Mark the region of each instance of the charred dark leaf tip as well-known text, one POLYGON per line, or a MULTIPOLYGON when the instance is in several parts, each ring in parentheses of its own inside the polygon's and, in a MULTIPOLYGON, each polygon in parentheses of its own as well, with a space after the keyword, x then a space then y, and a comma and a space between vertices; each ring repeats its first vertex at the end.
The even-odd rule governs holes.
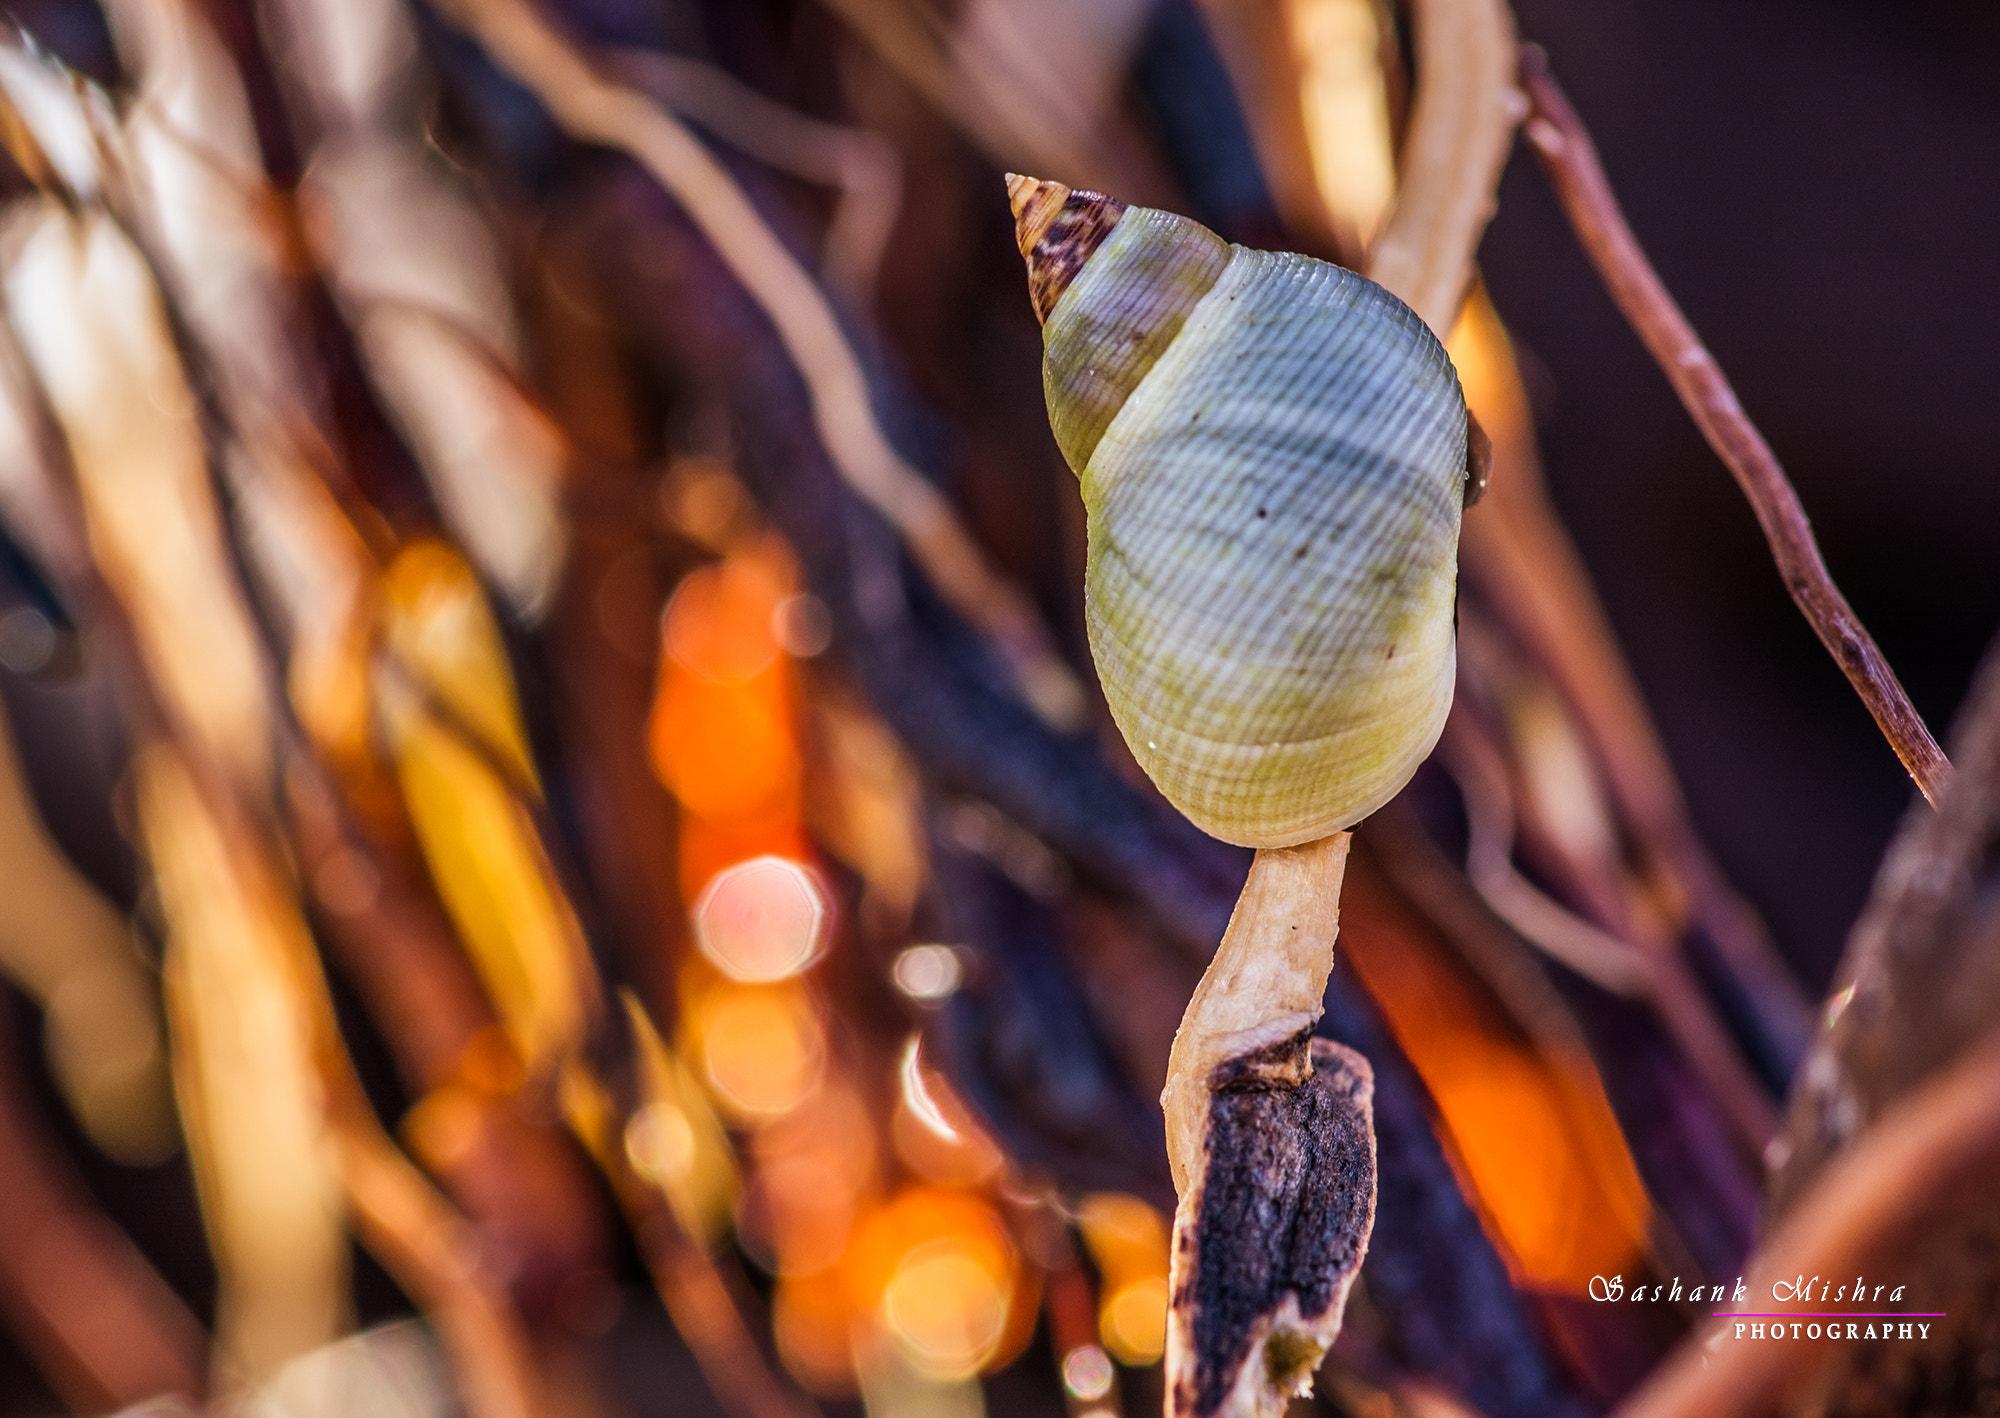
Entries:
POLYGON ((1375 1181, 1371 1070, 1361 1055, 1304 1033, 1220 1065, 1210 1074, 1211 1098, 1192 1265, 1174 1298, 1175 1309, 1191 1316, 1191 1362, 1176 1376, 1173 1411, 1180 1418, 1209 1418, 1222 1410, 1250 1365, 1266 1393, 1293 1394, 1309 1379, 1331 1341, 1373 1225, 1375 1181))

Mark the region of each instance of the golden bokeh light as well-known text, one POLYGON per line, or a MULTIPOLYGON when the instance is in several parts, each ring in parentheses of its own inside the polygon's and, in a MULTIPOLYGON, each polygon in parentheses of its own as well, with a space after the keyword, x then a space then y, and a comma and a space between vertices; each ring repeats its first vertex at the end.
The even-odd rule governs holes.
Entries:
POLYGON ((820 1025, 808 1000, 794 987, 725 984, 708 991, 695 1005, 690 1020, 700 1040, 698 1055, 705 1075, 723 1109, 743 1120, 775 1117, 790 1111, 811 1095, 822 1071, 824 1041, 820 1025))
POLYGON ((883 1317, 914 1367, 927 1377, 938 1379, 970 1378, 993 1357, 1004 1334, 1008 1315, 1007 1277, 995 1274, 978 1248, 953 1237, 918 1246, 906 1254, 883 1294, 883 1317))
POLYGON ((1100 1310, 1100 1327, 1106 1348, 1127 1366, 1143 1366, 1158 1362, 1163 1354, 1165 1343, 1169 1292, 1167 1279, 1161 1277, 1134 1282, 1107 1294, 1100 1310))
POLYGON ((1136 1197, 1118 1193, 1097 1193, 1083 1199, 1075 1220, 1103 1281, 1099 1309, 1099 1332, 1105 1347, 1121 1364, 1141 1366, 1157 1362, 1164 1350, 1168 1292, 1169 1222, 1158 1210, 1136 1197))
POLYGON ((780 609, 790 593, 769 564, 771 555, 740 554, 687 575, 673 596, 663 617, 667 648, 674 661, 704 680, 721 683, 746 682, 773 664, 782 649, 776 633, 780 609))
POLYGON ((947 998, 957 990, 963 978, 963 966, 956 951, 949 946, 938 944, 919 944, 907 948, 897 956, 892 967, 892 978, 899 989, 911 999, 924 1003, 937 1003, 947 998))
POLYGON ((651 1102, 635 1111, 626 1127, 625 1144, 628 1159, 637 1174, 663 1187, 678 1184, 689 1174, 696 1156, 696 1141, 693 1125, 681 1109, 667 1102, 651 1102))
POLYGON ((1021 1261, 1007 1226, 989 1202, 975 1193, 934 1186, 915 1186, 876 1209, 860 1226, 845 1266, 858 1297, 906 1363, 921 1376, 940 1381, 969 1377, 1004 1361, 1026 1338, 1034 1304, 1024 1293, 1021 1261))

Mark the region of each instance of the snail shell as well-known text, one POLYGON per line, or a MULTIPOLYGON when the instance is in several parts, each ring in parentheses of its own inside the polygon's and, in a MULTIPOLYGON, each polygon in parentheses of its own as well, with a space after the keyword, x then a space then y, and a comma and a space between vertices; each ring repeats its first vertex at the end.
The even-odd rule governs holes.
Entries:
POLYGON ((1423 320, 1388 292, 1350 271, 1303 256, 1242 249, 1183 217, 1013 175, 1008 186, 1045 340, 1044 382, 1052 430, 1081 487, 1088 514, 1087 625, 1094 658, 1113 717, 1145 772, 1194 823, 1221 839, 1258 848, 1299 845, 1352 825, 1398 792, 1441 734, 1455 682, 1454 605, 1457 543, 1468 478, 1468 415, 1453 365, 1423 320))

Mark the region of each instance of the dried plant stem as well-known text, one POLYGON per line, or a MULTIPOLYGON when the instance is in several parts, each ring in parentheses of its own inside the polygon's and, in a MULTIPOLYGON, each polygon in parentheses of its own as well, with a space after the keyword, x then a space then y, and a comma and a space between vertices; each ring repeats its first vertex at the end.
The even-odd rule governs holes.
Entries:
POLYGON ((1073 727, 1084 713, 1084 691, 1054 651, 1030 603, 1018 588, 994 572, 944 496, 895 450, 874 414, 868 379, 826 296, 764 221, 738 184, 682 123, 646 96, 603 77, 524 0, 438 0, 437 8, 481 42, 501 66, 535 92, 552 116, 572 136, 624 151, 646 169, 683 207, 773 324, 810 392, 816 430, 844 479, 900 531, 923 569, 950 604, 993 641, 1030 704, 1052 722, 1073 727))
POLYGON ((1800 501, 1770 447, 1745 414, 1727 380, 1648 261, 1622 214, 1586 128, 1550 74, 1538 48, 1523 49, 1521 73, 1532 107, 1526 131, 1578 237, 1615 300, 1749 500, 1793 600, 1849 680, 1925 797, 1936 805, 1948 781, 1951 768, 1873 640, 1831 579, 1800 501))
POLYGON ((1340 1329, 1349 1287, 1365 1255, 1376 1209, 1371 1071, 1360 1055, 1310 1036, 1324 1008, 1351 834, 1340 832, 1300 847, 1259 850, 1222 942, 1195 992, 1173 1043, 1163 1097, 1170 1167, 1178 1196, 1172 1249, 1166 1371, 1169 1413, 1178 1418, 1275 1418, 1310 1379, 1340 1329), (1291 1217, 1273 1231, 1264 1218, 1291 1217))
POLYGON ((330 1094, 329 1123, 335 1145, 344 1196, 360 1239, 439 1329, 439 1337, 451 1354, 468 1412, 478 1418, 534 1418, 544 1410, 538 1398, 540 1388, 527 1335, 502 1286, 482 1263, 479 1235, 379 1128, 344 1053, 335 1043, 338 1055, 324 1060, 330 1094))
POLYGON ((1197 1173, 1207 1114, 1207 1079, 1217 1064, 1284 1040, 1316 1022, 1333 960, 1339 901, 1352 834, 1342 832, 1302 847, 1259 850, 1225 936, 1189 1003, 1171 1051, 1162 1103, 1166 1118, 1169 1161, 1177 1191, 1184 1193, 1197 1173))
POLYGON ((827 284, 863 308, 867 306, 899 212, 902 170, 894 146, 868 129, 824 122, 779 104, 717 66, 676 55, 627 48, 605 55, 609 70, 651 92, 676 111, 757 160, 817 182, 837 186, 842 194, 829 222, 820 265, 827 284))
POLYGON ((1755 1006, 1763 1031, 1780 1057, 1790 1061, 1802 1055, 1813 1026, 1811 1006, 1750 908, 1736 895, 1693 827, 1670 762, 1577 550, 1548 499, 1526 394, 1506 332, 1484 291, 1476 287, 1452 343, 1469 401, 1494 445, 1494 478, 1476 516, 1466 518, 1460 545, 1463 575, 1484 592, 1484 603, 1544 669, 1568 705, 1599 763, 1622 823, 1639 845, 1643 868, 1662 875, 1685 895, 1687 916, 1710 935, 1740 988, 1755 1006))
POLYGON ((743 1317, 741 1301, 719 1264, 685 1228, 659 1187, 635 1174, 624 1146, 629 1119, 600 1078, 580 1064, 568 1074, 563 1091, 569 1125, 604 1173, 628 1222, 664 1308, 693 1353, 717 1403, 730 1418, 819 1418, 818 1405, 777 1377, 743 1317))
POLYGON ((1495 206, 1495 190, 1522 107, 1513 79, 1516 50, 1512 15, 1502 0, 1422 0, 1414 6, 1418 84, 1401 159, 1397 202, 1371 254, 1367 274, 1409 304, 1442 339, 1448 334, 1473 275, 1472 259, 1495 206))
POLYGON ((1459 705, 1448 722, 1440 751, 1463 792, 1469 823, 1467 875, 1495 912, 1540 949, 1610 992, 1646 1001, 1731 1123, 1748 1156, 1757 1157, 1778 1129, 1778 1112, 1668 939, 1623 940, 1575 914, 1523 877, 1513 863, 1514 809, 1501 749, 1459 705))
MULTIPOLYGON (((1907 1098, 1830 1165, 1748 1266, 1748 1296, 1761 1302, 1776 1281, 1800 1275, 1845 1276, 1882 1273, 1951 1217, 1989 1206, 2000 1154, 2000 1037, 1987 1040, 1907 1098)), ((1694 1338, 1621 1409, 1616 1418, 1714 1418, 1793 1411, 1792 1402, 1819 1367, 1838 1356, 1839 1346, 1807 1343, 1703 1343, 1694 1338)), ((1727 1319, 1707 1327, 1706 1334, 1734 1333, 1727 1319)))

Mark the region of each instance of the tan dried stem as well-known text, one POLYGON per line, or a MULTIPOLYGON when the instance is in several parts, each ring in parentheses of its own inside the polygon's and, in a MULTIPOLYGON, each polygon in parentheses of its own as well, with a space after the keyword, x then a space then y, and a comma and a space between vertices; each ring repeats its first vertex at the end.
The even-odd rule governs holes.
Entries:
POLYGON ((1658 876, 1685 904, 1685 914, 1707 932, 1758 1009, 1765 1029, 1787 1058, 1802 1052, 1812 1029, 1811 1008, 1753 912, 1734 891, 1696 832, 1670 762, 1579 554, 1548 499, 1528 400, 1507 334, 1483 289, 1475 288, 1451 343, 1469 401, 1493 442, 1495 477, 1477 515, 1466 518, 1460 546, 1462 574, 1484 593, 1484 603, 1549 675, 1591 747, 1623 826, 1637 845, 1641 871, 1658 876))
POLYGON ((1333 964, 1340 895, 1352 834, 1343 832, 1301 847, 1259 850, 1222 941, 1188 1005, 1169 1057, 1167 1082, 1162 1095, 1170 1167, 1177 1192, 1185 1197, 1199 1170, 1209 1102, 1206 1083, 1218 1064, 1279 1043, 1316 1023, 1333 964))
POLYGON ((1854 688, 1925 797, 1935 805, 1949 780, 1951 767, 1872 638, 1831 579, 1798 496, 1768 444, 1744 412, 1731 386, 1650 264, 1624 218, 1586 128, 1550 74, 1539 49, 1523 49, 1521 71, 1533 111, 1525 130, 1579 239, 1610 293, 1750 502, 1791 597, 1854 688))
POLYGON ((498 64, 535 93, 556 121, 574 137, 623 151, 640 164, 678 201, 772 323, 809 389, 817 432, 841 475, 856 492, 897 528, 922 568, 952 607, 991 639, 1028 702, 1048 721, 1068 728, 1082 722, 1086 701, 1081 685, 1056 654, 1032 606, 1020 589, 993 570, 943 494, 897 453, 875 416, 867 378, 823 291, 793 257, 731 176, 682 123, 645 95, 601 76, 526 0, 440 0, 437 9, 481 43, 498 64))
POLYGON ((379 1128, 342 1049, 331 1065, 329 1120, 346 1202, 359 1239, 435 1325, 449 1354, 469 1413, 479 1418, 536 1418, 545 1411, 527 1335, 504 1290, 483 1260, 477 1228, 462 1217, 379 1128))
POLYGON ((1680 957, 1662 941, 1647 947, 1622 940, 1572 912, 1526 879, 1513 864, 1513 803, 1502 752, 1459 706, 1450 719, 1439 751, 1462 790, 1469 820, 1468 877, 1495 912, 1531 943, 1608 991, 1646 1001, 1731 1124, 1747 1156, 1759 1157, 1779 1127, 1777 1110, 1680 957))
POLYGON ((829 222, 820 268, 828 283, 863 309, 868 305, 898 215, 901 196, 901 167, 893 145, 868 129, 825 122, 781 105, 714 65, 680 56, 642 50, 613 50, 605 54, 607 69, 647 90, 676 111, 758 161, 840 189, 841 195, 829 222))
MULTIPOLYGON (((1775 1282, 1803 1275, 1843 1276, 1884 1273, 1948 1219, 1991 1205, 1992 1179, 2000 1168, 2000 1037, 1993 1036, 1911 1094, 1830 1165, 1747 1266, 1748 1296, 1760 1306, 1775 1282)), ((1826 1344, 1729 1342, 1735 1322, 1724 1319, 1705 1325, 1619 1410, 1614 1418, 1715 1418, 1793 1412, 1822 1366, 1840 1359, 1840 1346, 1826 1344)))
POLYGON ((1499 176, 1523 109, 1515 83, 1516 48, 1512 14, 1502 0, 1421 0, 1414 7, 1418 85, 1401 156, 1397 201, 1372 251, 1366 274, 1408 303, 1444 339, 1473 280, 1473 256, 1495 206, 1499 176))

